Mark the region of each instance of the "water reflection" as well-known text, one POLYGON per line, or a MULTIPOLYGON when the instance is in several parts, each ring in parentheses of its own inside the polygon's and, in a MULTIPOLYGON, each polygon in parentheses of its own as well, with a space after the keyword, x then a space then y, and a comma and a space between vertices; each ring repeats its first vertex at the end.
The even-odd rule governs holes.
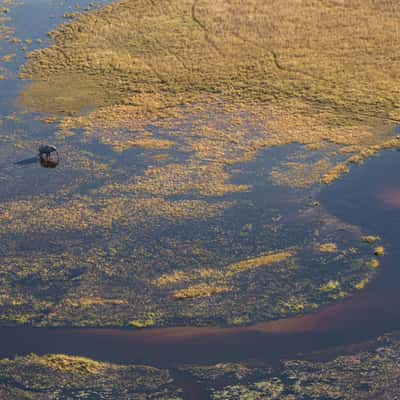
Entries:
POLYGON ((54 159, 49 158, 51 159, 44 158, 38 156, 27 158, 13 163, 15 164, 13 165, 23 166, 30 165, 38 163, 44 168, 55 168, 59 165, 59 161, 60 161, 58 157, 54 159))
POLYGON ((40 159, 40 165, 45 168, 55 168, 57 167, 59 163, 59 159, 55 160, 48 160, 41 158, 40 159))
POLYGON ((378 194, 377 195, 378 200, 381 200, 384 205, 385 206, 390 209, 393 209, 400 208, 400 188, 389 188, 378 194))

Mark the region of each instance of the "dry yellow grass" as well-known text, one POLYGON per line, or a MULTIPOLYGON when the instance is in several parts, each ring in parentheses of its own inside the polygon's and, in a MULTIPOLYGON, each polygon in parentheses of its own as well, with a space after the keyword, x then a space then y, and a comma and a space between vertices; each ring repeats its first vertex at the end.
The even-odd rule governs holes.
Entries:
POLYGON ((380 240, 380 238, 379 236, 367 235, 365 236, 361 236, 361 241, 367 243, 371 244, 376 242, 380 240))
POLYGON ((189 271, 174 271, 168 274, 164 274, 152 282, 156 286, 161 287, 173 285, 181 283, 188 282, 192 281, 196 279, 216 279, 224 277, 224 273, 218 270, 209 268, 204 268, 206 269, 201 269, 189 271))
POLYGON ((123 305, 127 304, 127 300, 115 299, 109 299, 98 297, 82 297, 76 300, 67 300, 67 304, 70 306, 75 307, 88 307, 102 305, 123 305))
POLYGON ((347 164, 346 163, 342 163, 337 165, 330 171, 321 178, 321 182, 325 184, 329 184, 331 183, 343 174, 349 172, 349 168, 347 164))
POLYGON ((325 292, 327 292, 335 290, 339 288, 340 286, 340 285, 339 281, 330 280, 325 284, 320 287, 320 291, 325 292))
POLYGON ((0 41, 4 40, 8 40, 11 41, 15 38, 13 38, 13 34, 15 33, 15 29, 9 24, 12 20, 12 18, 8 16, 4 16, 5 15, 0 12, 0 41))
MULTIPOLYGON (((143 0, 123 0, 98 11, 86 14, 52 35, 57 45, 30 55, 33 61, 24 72, 49 81, 58 82, 59 73, 72 72, 102 74, 120 79, 116 80, 107 79, 101 86, 113 96, 109 101, 153 109, 163 104, 171 104, 186 100, 187 94, 197 99, 199 90, 240 98, 268 100, 278 97, 295 100, 306 105, 318 101, 321 114, 332 112, 333 105, 343 112, 362 111, 373 103, 374 116, 381 111, 385 118, 393 105, 382 92, 396 93, 396 88, 391 88, 388 80, 397 77, 396 60, 385 62, 384 54, 396 54, 398 33, 397 16, 400 11, 397 3, 388 1, 383 4, 370 0, 352 0, 340 5, 325 1, 318 2, 307 0, 286 2, 251 0, 245 3, 239 0, 228 2, 205 0, 195 2, 186 0, 161 1, 153 5, 143 0), (141 96, 148 96, 145 102, 141 96)), ((341 115, 348 119, 363 118, 369 120, 371 115, 341 115)))
POLYGON ((354 285, 354 286, 357 290, 361 290, 364 289, 369 282, 369 279, 365 278, 367 279, 362 279, 361 281, 354 285))
POLYGON ((191 286, 185 289, 179 290, 174 292, 173 298, 177 300, 181 300, 190 298, 207 297, 213 296, 215 295, 224 293, 232 290, 231 287, 222 285, 221 286, 215 285, 211 285, 202 283, 197 285, 191 286))
POLYGON ((295 250, 285 250, 287 251, 274 252, 228 265, 221 269, 206 268, 200 269, 195 269, 188 271, 174 271, 170 273, 162 275, 158 278, 152 281, 152 284, 158 287, 167 287, 191 282, 193 284, 186 288, 174 291, 172 295, 174 299, 181 299, 200 297, 210 297, 214 295, 233 290, 229 283, 232 278, 237 274, 258 268, 283 262, 294 256, 295 250), (195 284, 192 282, 200 282, 195 284))
POLYGON ((323 243, 325 244, 320 244, 319 247, 320 252, 331 253, 337 252, 338 250, 337 245, 334 243, 323 243))
POLYGON ((223 165, 214 163, 206 164, 192 162, 189 164, 169 164, 164 167, 152 167, 147 169, 142 177, 137 178, 135 183, 132 188, 157 196, 163 195, 164 196, 186 194, 192 192, 196 192, 203 196, 221 196, 227 193, 242 192, 250 188, 246 185, 235 185, 229 183, 230 175, 224 170, 223 165))
POLYGON ((208 164, 191 161, 183 164, 171 163, 160 167, 156 166, 147 168, 143 175, 134 178, 123 184, 116 183, 105 185, 95 192, 99 194, 128 193, 137 193, 150 194, 157 197, 162 196, 172 196, 188 194, 197 194, 201 196, 222 196, 228 193, 244 192, 250 188, 246 185, 236 184, 229 183, 230 176, 224 169, 223 165, 212 163, 208 164))
POLYGON ((368 263, 369 266, 374 269, 379 267, 380 263, 378 262, 380 261, 375 258, 371 259, 368 263))
MULTIPOLYGON (((21 103, 34 110, 71 115, 62 122, 64 129, 82 127, 98 136, 98 127, 107 136, 110 128, 123 127, 140 130, 149 123, 180 117, 218 104, 223 106, 227 114, 237 115, 239 111, 250 112, 249 120, 258 121, 263 134, 250 140, 245 134, 234 138, 223 137, 218 147, 203 131, 202 140, 195 140, 191 143, 197 155, 231 163, 251 159, 259 148, 296 142, 307 145, 309 149, 321 148, 328 142, 353 151, 348 160, 323 176, 322 183, 329 183, 348 170, 348 163, 359 162, 384 148, 396 145, 387 130, 400 119, 400 62, 394 55, 399 53, 398 27, 399 5, 395 1, 351 0, 344 2, 293 0, 282 2, 277 0, 215 1, 163 0, 153 3, 143 0, 123 0, 96 11, 86 14, 52 34, 55 44, 49 48, 33 52, 20 76, 34 78, 34 83, 21 95, 21 103), (81 110, 95 107, 88 115, 76 116, 81 110), (225 150, 229 147, 241 151, 235 157, 225 150)), ((123 149, 122 139, 114 138, 117 148, 123 149)), ((243 121, 232 119, 231 126, 239 126, 243 121)))
POLYGON ((177 283, 189 281, 191 279, 191 275, 188 273, 184 271, 174 271, 174 272, 160 276, 160 277, 153 281, 153 284, 159 287, 161 287, 175 284, 177 283))
POLYGON ((1 60, 6 63, 10 62, 16 57, 16 53, 11 53, 13 54, 4 55, 1 60))
POLYGON ((382 246, 378 246, 374 248, 374 254, 377 256, 383 256, 385 253, 385 248, 382 246))
POLYGON ((275 168, 271 171, 271 179, 274 184, 284 185, 294 187, 306 187, 320 182, 323 176, 333 167, 329 160, 324 159, 312 163, 304 162, 287 162, 275 168))
POLYGON ((271 265, 282 262, 288 259, 294 255, 294 251, 283 251, 281 252, 276 252, 245 260, 232 264, 228 266, 228 274, 234 274, 257 268, 271 265))
POLYGON ((145 223, 151 223, 158 219, 173 221, 177 219, 199 219, 217 215, 233 203, 221 202, 217 204, 212 204, 199 200, 184 200, 170 201, 159 197, 147 198, 129 198, 118 194, 111 198, 91 198, 86 196, 67 201, 61 205, 57 205, 48 199, 37 198, 27 201, 11 201, 2 204, 0 218, 0 232, 18 233, 75 230, 80 231, 89 230, 98 228, 107 229, 118 226, 132 226, 145 223))
POLYGON ((114 151, 118 152, 122 152, 129 148, 136 147, 143 149, 152 150, 162 150, 169 149, 173 145, 173 141, 156 139, 146 138, 148 139, 127 140, 120 143, 114 142, 112 144, 114 151))
POLYGON ((78 373, 77 372, 89 374, 94 374, 102 372, 106 369, 111 367, 111 364, 99 362, 85 357, 80 357, 72 356, 61 354, 49 355, 42 357, 33 354, 27 357, 28 364, 35 365, 49 368, 56 371, 68 372, 73 373, 73 372, 78 373))

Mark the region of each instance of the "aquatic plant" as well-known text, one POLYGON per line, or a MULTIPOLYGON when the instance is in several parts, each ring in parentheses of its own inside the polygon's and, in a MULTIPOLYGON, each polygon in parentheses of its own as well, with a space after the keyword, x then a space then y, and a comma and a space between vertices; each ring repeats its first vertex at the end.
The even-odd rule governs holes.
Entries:
POLYGON ((320 244, 319 247, 320 252, 330 253, 334 253, 338 251, 337 245, 334 243, 322 243, 324 244, 320 244))
MULTIPOLYGON (((3 199, 0 205, 0 245, 3 256, 0 298, 1 323, 46 326, 124 326, 141 327, 186 324, 194 325, 227 324, 244 325, 308 312, 357 291, 357 282, 372 278, 376 271, 369 263, 371 249, 356 242, 360 230, 337 221, 309 198, 310 193, 301 188, 338 177, 351 165, 395 145, 389 127, 395 117, 397 92, 387 82, 387 75, 374 76, 371 69, 378 58, 362 53, 355 63, 366 75, 355 77, 354 60, 327 31, 325 18, 344 17, 337 35, 349 38, 349 50, 359 49, 360 42, 371 43, 371 53, 386 54, 390 49, 377 48, 370 27, 376 28, 380 38, 392 35, 377 24, 372 2, 363 7, 353 3, 346 14, 342 7, 293 2, 286 7, 271 1, 230 2, 217 7, 213 2, 161 1, 154 4, 140 0, 125 0, 86 14, 52 32, 53 46, 32 53, 20 76, 35 79, 21 96, 20 103, 30 109, 49 113, 41 121, 58 125, 53 139, 63 146, 63 168, 55 173, 48 193, 32 192, 29 176, 16 180, 11 171, 2 180, 3 199), (260 150, 300 142, 298 153, 285 156, 273 170, 272 180, 298 189, 283 199, 273 193, 258 200, 252 186, 243 179, 244 165, 255 158, 260 150), (353 35, 353 19, 365 12, 370 26, 353 35), (298 42, 292 30, 306 22, 311 31, 298 42), (335 54, 327 56, 325 49, 331 43, 335 54), (110 147, 97 152, 99 142, 110 147), (376 102, 368 94, 375 89, 376 102), (46 257, 49 243, 54 251, 46 257), (343 71, 335 67, 343 61, 343 71)), ((0 151, 7 161, 16 149, 21 155, 38 146, 34 139, 3 132, 0 151)), ((5 125, 18 124, 23 115, 11 113, 5 125)), ((257 171, 257 185, 268 177, 268 172, 257 171)), ((384 15, 387 26, 394 26, 392 16, 384 15)))
POLYGON ((325 284, 320 287, 320 290, 325 292, 329 292, 337 289, 340 287, 340 283, 337 281, 330 280, 325 284))
POLYGON ((152 326, 156 324, 157 319, 160 318, 160 314, 159 316, 158 314, 153 312, 150 312, 146 314, 144 318, 140 319, 136 319, 129 321, 128 326, 136 328, 147 328, 152 326))
POLYGON ((235 263, 228 266, 228 275, 237 273, 249 270, 282 262, 289 258, 294 256, 295 252, 294 250, 289 250, 287 251, 277 252, 273 252, 269 254, 263 255, 235 263))
POLYGON ((370 260, 368 264, 371 268, 378 268, 380 264, 378 259, 374 258, 370 260))
POLYGON ((211 387, 212 399, 224 400, 237 399, 286 399, 294 400, 306 398, 315 400, 322 398, 352 400, 365 400, 382 396, 390 398, 397 396, 397 385, 392 384, 399 380, 399 370, 397 366, 397 362, 400 352, 398 332, 392 335, 387 335, 362 345, 348 354, 335 353, 332 357, 322 353, 323 361, 301 359, 285 360, 277 369, 268 364, 252 368, 249 364, 235 364, 225 371, 223 367, 218 376, 214 372, 219 365, 210 366, 206 368, 199 366, 191 366, 189 370, 194 377, 201 380, 201 385, 211 387), (243 379, 240 374, 241 369, 247 372, 243 379), (238 377, 230 371, 235 369, 239 372, 238 377))
POLYGON ((180 300, 192 298, 203 297, 208 297, 213 296, 231 291, 231 288, 227 286, 219 286, 204 284, 198 284, 200 285, 191 286, 185 289, 177 290, 173 295, 174 300, 180 300))
POLYGON ((3 56, 1 59, 2 61, 6 63, 10 62, 16 57, 16 53, 11 53, 13 54, 8 54, 3 56))
POLYGON ((367 235, 365 236, 361 236, 361 241, 367 243, 371 244, 376 242, 380 240, 380 238, 379 236, 367 235))
POLYGON ((174 385, 168 370, 163 370, 148 366, 122 365, 96 361, 88 358, 57 354, 42 356, 32 354, 27 356, 0 360, 0 369, 3 379, 0 385, 0 394, 3 398, 12 399, 67 398, 67 397, 82 398, 95 397, 106 399, 118 398, 122 400, 136 398, 171 399, 180 400, 180 390, 174 385))
POLYGON ((377 256, 383 256, 385 253, 385 248, 382 246, 378 246, 374 248, 374 254, 377 256))
POLYGON ((369 279, 365 278, 366 279, 363 279, 354 285, 355 288, 359 290, 360 290, 364 289, 367 284, 369 283, 369 279))

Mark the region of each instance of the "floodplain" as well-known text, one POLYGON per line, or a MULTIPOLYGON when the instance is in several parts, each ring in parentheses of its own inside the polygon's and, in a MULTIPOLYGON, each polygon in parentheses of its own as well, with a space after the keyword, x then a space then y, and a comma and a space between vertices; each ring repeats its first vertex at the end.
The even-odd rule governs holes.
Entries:
POLYGON ((121 0, 116 2, 18 1, 0 0, 0 335, 5 346, 0 350, 0 395, 12 399, 197 399, 365 399, 371 393, 393 395, 399 378, 395 362, 399 349, 396 319, 395 268, 397 249, 396 220, 400 194, 395 175, 400 141, 397 134, 400 106, 398 20, 400 7, 393 1, 297 1, 121 0), (57 145, 61 161, 52 168, 43 168, 35 157, 42 142, 57 145), (376 364, 389 373, 377 376, 376 364))

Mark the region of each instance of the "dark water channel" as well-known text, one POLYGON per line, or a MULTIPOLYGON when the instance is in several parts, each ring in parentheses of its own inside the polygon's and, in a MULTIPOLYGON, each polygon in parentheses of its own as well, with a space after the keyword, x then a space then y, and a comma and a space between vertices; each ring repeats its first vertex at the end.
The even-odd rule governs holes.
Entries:
POLYGON ((24 327, 0 329, 0 357, 33 352, 38 354, 53 353, 64 353, 123 363, 145 363, 166 367, 172 367, 180 363, 209 363, 249 359, 276 360, 308 352, 357 343, 395 329, 400 329, 400 271, 396 262, 400 253, 397 248, 400 201, 400 185, 398 173, 400 166, 400 154, 391 150, 367 162, 336 183, 322 190, 319 199, 332 213, 347 221, 369 228, 385 236, 388 254, 381 266, 380 273, 365 290, 319 312, 305 316, 257 324, 249 327, 232 328, 182 327, 135 331, 122 329, 34 328, 24 327))

